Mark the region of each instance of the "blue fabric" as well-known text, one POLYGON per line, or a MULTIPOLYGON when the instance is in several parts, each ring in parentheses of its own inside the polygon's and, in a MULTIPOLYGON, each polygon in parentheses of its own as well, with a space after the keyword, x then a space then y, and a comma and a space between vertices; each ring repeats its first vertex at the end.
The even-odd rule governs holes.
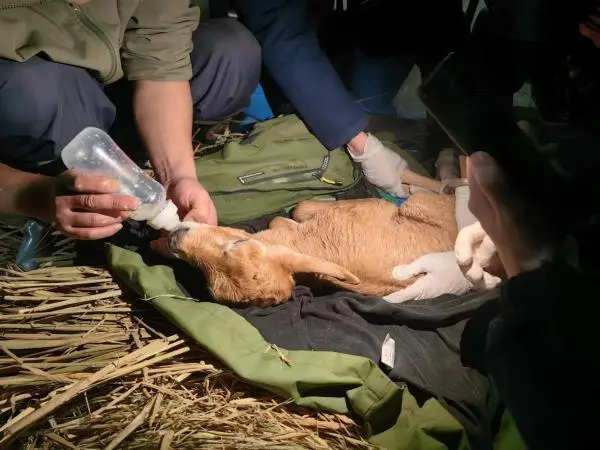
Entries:
POLYGON ((242 122, 243 125, 251 124, 258 121, 262 121, 272 119, 274 116, 263 89, 261 85, 259 84, 251 96, 249 105, 245 112, 245 116, 242 122))
POLYGON ((354 59, 354 67, 352 79, 352 93, 364 109, 370 114, 380 114, 394 116, 398 115, 393 99, 410 72, 413 65, 413 57, 407 57, 405 62, 397 57, 381 59, 370 58, 360 51, 356 49, 354 59))
POLYGON ((256 37, 262 46, 263 61, 282 90, 311 130, 327 148, 332 149, 343 145, 367 127, 368 119, 366 111, 356 103, 339 78, 334 68, 325 54, 319 47, 315 23, 308 17, 306 0, 246 0, 236 2, 236 9, 242 21, 256 37))

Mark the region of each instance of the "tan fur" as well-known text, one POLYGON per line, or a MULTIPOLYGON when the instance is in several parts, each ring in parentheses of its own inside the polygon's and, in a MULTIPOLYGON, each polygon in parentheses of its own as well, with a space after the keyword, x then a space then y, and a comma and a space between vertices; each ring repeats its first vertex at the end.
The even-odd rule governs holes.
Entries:
POLYGON ((210 290, 217 301, 269 306, 287 301, 297 281, 312 285, 326 282, 367 295, 384 296, 412 284, 418 277, 405 281, 393 280, 392 271, 395 266, 409 263, 426 254, 453 250, 457 232, 454 213, 454 197, 420 192, 413 195, 399 208, 387 201, 376 199, 352 200, 333 202, 303 201, 297 206, 292 215, 293 220, 278 217, 271 222, 267 230, 253 234, 231 228, 195 224, 173 233, 170 239, 170 247, 177 255, 202 271, 207 278, 210 290))

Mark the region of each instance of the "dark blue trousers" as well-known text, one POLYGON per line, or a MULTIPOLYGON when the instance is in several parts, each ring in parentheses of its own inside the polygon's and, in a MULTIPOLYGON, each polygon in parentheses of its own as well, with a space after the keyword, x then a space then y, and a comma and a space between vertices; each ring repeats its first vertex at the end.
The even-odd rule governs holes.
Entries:
MULTIPOLYGON (((131 147, 138 137, 132 138, 121 131, 134 130, 131 100, 131 83, 123 79, 109 86, 103 86, 84 69, 52 62, 40 57, 35 57, 25 62, 18 62, 0 59, 0 162, 23 170, 50 173, 55 172, 61 149, 80 131, 87 126, 93 126, 119 135, 126 142, 116 139, 126 151, 140 151, 131 147)), ((261 60, 260 47, 250 32, 232 18, 203 20, 193 36, 194 48, 192 55, 193 77, 190 82, 193 96, 195 119, 201 121, 220 121, 241 112, 248 104, 251 94, 259 83, 261 60)))

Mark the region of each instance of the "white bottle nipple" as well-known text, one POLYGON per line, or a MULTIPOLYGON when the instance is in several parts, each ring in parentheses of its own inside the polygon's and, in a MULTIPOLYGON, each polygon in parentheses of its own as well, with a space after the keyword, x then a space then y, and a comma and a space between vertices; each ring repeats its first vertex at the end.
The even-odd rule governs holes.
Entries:
POLYGON ((170 200, 168 200, 162 210, 161 210, 153 217, 147 220, 147 224, 153 228, 157 230, 161 230, 172 231, 178 227, 181 222, 178 215, 178 210, 175 204, 170 200))

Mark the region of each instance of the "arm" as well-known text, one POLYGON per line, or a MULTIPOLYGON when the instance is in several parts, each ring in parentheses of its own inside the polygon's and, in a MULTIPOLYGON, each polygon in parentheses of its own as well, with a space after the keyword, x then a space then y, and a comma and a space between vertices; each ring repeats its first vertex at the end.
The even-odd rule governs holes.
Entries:
POLYGON ((367 136, 362 132, 367 126, 367 115, 360 105, 356 104, 345 88, 327 57, 319 46, 315 25, 307 14, 307 0, 237 0, 235 5, 242 20, 261 44, 264 61, 276 82, 320 141, 328 148, 332 149, 347 144, 354 139, 358 139, 357 147, 361 149, 367 136))
POLYGON ((140 133, 160 182, 166 185, 175 180, 183 178, 196 178, 191 140, 192 130, 192 100, 189 82, 192 75, 190 56, 192 48, 192 34, 198 25, 199 13, 198 8, 190 7, 188 0, 170 0, 167 8, 162 0, 145 0, 137 10, 125 34, 121 55, 125 72, 128 78, 135 82, 134 95, 134 113, 140 133))
POLYGON ((143 0, 126 30, 121 54, 125 73, 130 80, 134 81, 134 114, 140 134, 158 179, 166 188, 168 197, 177 207, 182 219, 217 224, 217 213, 208 193, 198 182, 195 169, 192 142, 192 115, 193 105, 189 81, 192 75, 190 55, 193 46, 192 35, 198 24, 199 8, 190 6, 189 0, 143 0))
POLYGON ((189 83, 185 81, 139 81, 135 83, 134 98, 134 112, 139 131, 147 150, 158 180, 165 186, 176 180, 187 178, 196 178, 192 141, 192 100, 189 83))
POLYGON ((111 236, 121 229, 121 223, 138 205, 136 198, 123 195, 114 194, 118 189, 118 184, 113 180, 87 174, 76 174, 68 171, 56 178, 20 171, 0 163, 0 213, 35 218, 49 224, 54 223, 58 231, 76 239, 101 239, 111 236))
POLYGON ((0 163, 0 211, 2 214, 19 216, 32 217, 48 222, 54 221, 53 210, 54 195, 52 178, 46 176, 19 171, 9 166, 0 163))

